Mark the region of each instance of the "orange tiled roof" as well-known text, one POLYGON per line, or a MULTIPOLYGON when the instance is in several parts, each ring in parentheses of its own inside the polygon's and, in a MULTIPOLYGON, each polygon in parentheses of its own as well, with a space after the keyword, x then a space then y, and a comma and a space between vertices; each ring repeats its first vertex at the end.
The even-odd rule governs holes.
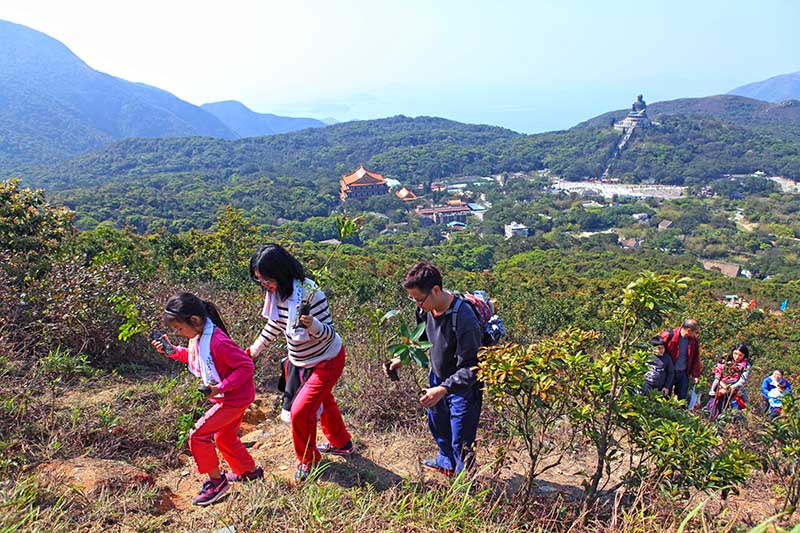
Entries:
POLYGON ((351 174, 343 176, 341 181, 347 186, 356 185, 378 184, 385 183, 385 179, 382 175, 366 170, 362 165, 357 170, 351 174))
POLYGON ((395 193, 398 198, 405 201, 412 201, 417 199, 417 196, 413 192, 409 190, 405 187, 403 187, 395 193))

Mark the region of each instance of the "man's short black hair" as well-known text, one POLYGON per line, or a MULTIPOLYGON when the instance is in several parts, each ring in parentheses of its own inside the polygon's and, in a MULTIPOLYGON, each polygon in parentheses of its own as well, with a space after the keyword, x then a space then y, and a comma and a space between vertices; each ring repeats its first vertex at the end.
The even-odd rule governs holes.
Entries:
POLYGON ((423 292, 428 293, 436 286, 442 287, 443 282, 441 272, 432 264, 422 260, 410 268, 405 277, 403 287, 407 289, 417 289, 423 292))
POLYGON ((696 332, 699 330, 699 325, 698 321, 694 319, 688 318, 683 323, 682 327, 691 331, 696 332))

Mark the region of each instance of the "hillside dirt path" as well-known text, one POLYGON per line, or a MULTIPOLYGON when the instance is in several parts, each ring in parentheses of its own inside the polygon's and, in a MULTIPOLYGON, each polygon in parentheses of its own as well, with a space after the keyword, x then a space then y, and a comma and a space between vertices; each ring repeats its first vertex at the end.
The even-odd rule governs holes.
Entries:
MULTIPOLYGON (((387 490, 409 481, 449 483, 449 478, 420 468, 421 459, 436 455, 436 446, 422 417, 411 430, 381 431, 349 422, 345 415, 345 420, 352 435, 356 453, 350 457, 325 457, 325 469, 314 483, 335 485, 345 488, 371 486, 377 491, 387 490)), ((228 496, 218 503, 207 507, 195 506, 191 503, 205 477, 196 472, 192 457, 188 453, 180 456, 181 467, 153 473, 154 488, 161 496, 154 513, 162 515, 175 531, 217 531, 209 525, 220 523, 238 499, 258 494, 260 483, 234 483, 228 496)), ((289 425, 278 419, 274 394, 259 394, 245 416, 240 433, 241 439, 267 477, 282 484, 291 485, 296 465, 289 425)), ((756 471, 742 491, 723 500, 718 496, 709 497, 705 508, 722 514, 726 520, 733 518, 754 525, 773 514, 779 504, 773 483, 762 473, 756 471)), ((480 428, 476 445, 477 463, 476 476, 480 482, 508 495, 516 493, 524 483, 527 462, 524 457, 510 453, 499 467, 495 458, 502 443, 500 438, 480 428)), ((590 446, 582 446, 574 454, 565 456, 560 464, 540 475, 536 480, 535 498, 553 502, 559 493, 568 499, 579 497, 586 475, 594 469, 595 456, 590 446)), ((98 390, 90 402, 104 401, 113 396, 113 387, 98 390)), ((616 468, 608 487, 617 483, 625 468, 616 468)), ((65 403, 82 403, 90 401, 77 396, 65 398, 65 403)), ((318 443, 326 440, 318 430, 318 443)), ((702 500, 693 497, 691 506, 702 500)))
MULTIPOLYGON (((349 458, 325 456, 326 468, 316 483, 335 484, 347 488, 370 484, 377 490, 385 490, 401 483, 406 479, 439 479, 446 482, 446 477, 421 469, 422 458, 435 456, 436 445, 427 431, 424 420, 420 420, 419 427, 408 431, 380 432, 350 424, 349 428, 357 452, 349 458)), ((252 454, 257 464, 263 467, 266 476, 275 476, 288 483, 292 482, 296 466, 289 425, 277 419, 273 412, 271 395, 259 395, 246 416, 240 433, 242 441, 252 454)), ((202 515, 212 511, 214 506, 204 508, 191 505, 191 501, 205 477, 196 472, 192 457, 183 455, 183 467, 156 474, 156 486, 162 490, 169 500, 165 510, 172 508, 179 511, 202 515)), ((496 468, 494 462, 496 447, 487 443, 494 441, 491 435, 481 435, 479 429, 479 439, 476 447, 478 468, 477 475, 510 493, 516 492, 524 481, 525 463, 513 456, 509 457, 502 468, 496 468)), ((542 493, 562 492, 574 495, 579 491, 583 473, 592 467, 590 453, 566 457, 561 465, 540 476, 538 488, 542 493)), ((250 484, 236 483, 231 491, 250 491, 250 484)), ((317 443, 325 442, 324 435, 318 430, 317 443)))

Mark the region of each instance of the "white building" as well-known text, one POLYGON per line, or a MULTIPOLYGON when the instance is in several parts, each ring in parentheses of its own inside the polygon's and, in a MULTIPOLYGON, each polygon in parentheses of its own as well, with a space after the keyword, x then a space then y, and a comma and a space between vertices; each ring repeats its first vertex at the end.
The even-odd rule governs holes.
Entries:
POLYGON ((512 221, 511 223, 504 226, 505 234, 505 239, 510 239, 511 237, 519 235, 524 236, 528 236, 529 232, 528 227, 522 224, 512 221))

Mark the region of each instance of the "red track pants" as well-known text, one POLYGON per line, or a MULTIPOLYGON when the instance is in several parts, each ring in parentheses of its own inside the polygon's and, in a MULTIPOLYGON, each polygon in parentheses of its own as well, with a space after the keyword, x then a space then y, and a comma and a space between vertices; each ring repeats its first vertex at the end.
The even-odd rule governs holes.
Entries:
POLYGON ((194 429, 189 433, 189 446, 199 473, 205 474, 219 467, 219 461, 214 442, 225 460, 237 476, 255 469, 255 462, 238 437, 238 431, 240 427, 243 415, 249 406, 237 407, 230 407, 223 404, 214 404, 196 424, 194 429))
POLYGON ((323 407, 320 420, 322 430, 331 445, 335 447, 343 447, 351 440, 351 436, 347 430, 332 392, 334 386, 342 374, 345 361, 345 350, 343 346, 335 358, 320 363, 315 366, 311 375, 295 396, 291 409, 291 425, 294 448, 298 462, 307 465, 314 465, 322 458, 316 447, 316 430, 317 414, 321 404, 323 407))

